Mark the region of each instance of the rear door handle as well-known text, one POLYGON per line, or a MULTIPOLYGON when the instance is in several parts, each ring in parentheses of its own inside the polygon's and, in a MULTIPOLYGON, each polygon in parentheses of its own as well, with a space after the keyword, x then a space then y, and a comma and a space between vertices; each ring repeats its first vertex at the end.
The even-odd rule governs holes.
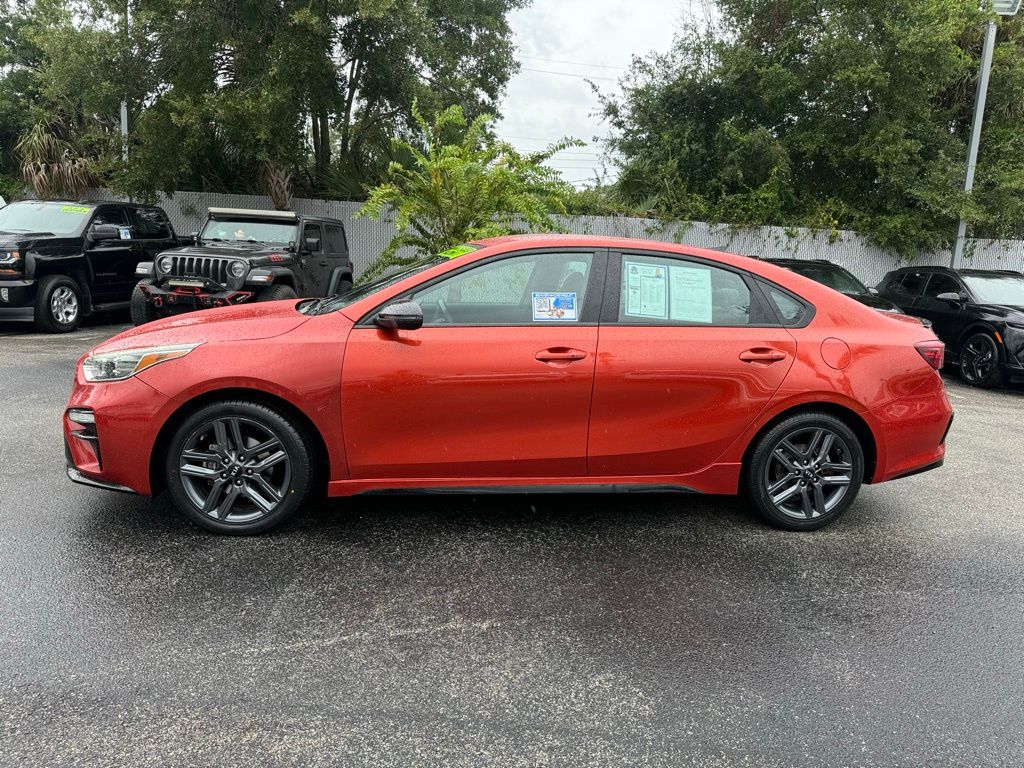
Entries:
POLYGON ((738 356, 741 361, 753 363, 771 363, 783 361, 787 358, 787 354, 779 350, 768 348, 754 348, 743 352, 738 356))
POLYGON ((536 355, 536 360, 546 363, 568 363, 585 359, 587 357, 587 353, 581 350, 560 347, 558 348, 552 348, 540 351, 536 355))

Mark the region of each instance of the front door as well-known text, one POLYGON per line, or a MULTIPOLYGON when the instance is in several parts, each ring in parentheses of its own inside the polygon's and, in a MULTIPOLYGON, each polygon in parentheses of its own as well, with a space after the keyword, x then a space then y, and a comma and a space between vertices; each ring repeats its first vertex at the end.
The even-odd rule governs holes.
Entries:
POLYGON ((86 255, 93 274, 91 291, 93 303, 128 302, 131 292, 135 266, 138 261, 137 247, 132 238, 131 225, 123 207, 107 205, 98 209, 86 233, 86 255), (100 224, 117 226, 120 237, 110 240, 93 240, 90 235, 94 228, 100 224))
POLYGON ((939 295, 949 293, 967 297, 966 287, 954 276, 940 272, 932 272, 921 296, 916 299, 910 314, 930 320, 936 335, 952 350, 957 340, 957 335, 964 303, 937 299, 939 295))
POLYGON ((617 296, 619 307, 606 307, 601 327, 589 443, 589 469, 591 476, 631 476, 676 475, 698 471, 715 462, 770 402, 794 362, 797 344, 748 275, 699 260, 637 253, 611 256, 607 305, 617 296))
POLYGON ((358 324, 349 336, 343 366, 342 419, 351 478, 463 479, 468 486, 481 479, 583 477, 586 473, 587 429, 593 384, 604 254, 587 251, 516 253, 473 264, 394 301, 415 300, 424 310, 424 327, 413 332, 377 329, 370 318, 358 324))

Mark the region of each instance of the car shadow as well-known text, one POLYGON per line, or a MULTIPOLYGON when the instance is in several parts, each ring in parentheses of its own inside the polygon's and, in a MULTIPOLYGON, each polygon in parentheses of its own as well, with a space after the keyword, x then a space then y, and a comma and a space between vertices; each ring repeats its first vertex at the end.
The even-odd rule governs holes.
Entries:
POLYGON ((75 333, 111 326, 131 325, 130 313, 127 309, 108 312, 99 312, 84 318, 78 329, 70 334, 42 334, 30 320, 0 320, 0 336, 16 336, 39 335, 73 337, 75 333))

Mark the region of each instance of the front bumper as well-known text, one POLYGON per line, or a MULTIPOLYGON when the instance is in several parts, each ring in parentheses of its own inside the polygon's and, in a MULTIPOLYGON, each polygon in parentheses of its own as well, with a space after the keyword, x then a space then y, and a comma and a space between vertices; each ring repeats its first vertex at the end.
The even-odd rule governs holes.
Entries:
POLYGON ((140 289, 147 296, 148 302, 161 314, 178 314, 197 310, 236 305, 250 301, 255 295, 255 291, 241 289, 237 290, 228 288, 208 280, 182 278, 163 280, 159 283, 140 283, 140 289))
POLYGON ((37 281, 33 280, 7 279, 0 279, 0 318, 16 317, 15 318, 29 317, 33 316, 37 290, 37 281))

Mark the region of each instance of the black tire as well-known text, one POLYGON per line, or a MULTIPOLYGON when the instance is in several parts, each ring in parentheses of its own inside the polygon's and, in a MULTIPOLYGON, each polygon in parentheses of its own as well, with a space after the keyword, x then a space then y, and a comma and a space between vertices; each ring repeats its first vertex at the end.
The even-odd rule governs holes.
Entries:
POLYGON ((157 314, 148 297, 141 289, 142 281, 134 287, 130 300, 130 313, 132 322, 136 327, 157 319, 157 314))
POLYGON ((297 295, 294 289, 287 285, 279 284, 275 284, 261 290, 257 297, 257 301, 262 302, 296 299, 297 295))
POLYGON ((236 535, 252 535, 262 533, 280 525, 300 507, 310 492, 316 460, 314 448, 304 430, 288 417, 266 406, 242 400, 232 400, 205 406, 187 418, 171 437, 164 469, 167 486, 176 505, 195 523, 213 532, 236 535), (239 436, 243 447, 238 448, 239 436))
POLYGON ((843 514, 855 500, 863 481, 865 464, 863 447, 854 432, 841 420, 827 413, 809 412, 788 417, 773 427, 759 439, 745 469, 744 480, 746 493, 764 519, 774 526, 791 531, 809 531, 819 529, 833 522, 843 514))
POLYGON ((961 378, 970 385, 981 388, 995 388, 1004 384, 1004 374, 999 346, 994 337, 989 332, 979 331, 966 338, 960 350, 959 358, 961 378))
POLYGON ((81 288, 76 281, 66 276, 58 275, 49 275, 41 278, 37 287, 37 295, 34 310, 34 323, 39 330, 49 333, 65 333, 73 331, 80 325, 84 310, 81 288))
POLYGON ((336 295, 342 295, 347 293, 353 289, 353 280, 349 277, 339 280, 336 291, 336 295))

